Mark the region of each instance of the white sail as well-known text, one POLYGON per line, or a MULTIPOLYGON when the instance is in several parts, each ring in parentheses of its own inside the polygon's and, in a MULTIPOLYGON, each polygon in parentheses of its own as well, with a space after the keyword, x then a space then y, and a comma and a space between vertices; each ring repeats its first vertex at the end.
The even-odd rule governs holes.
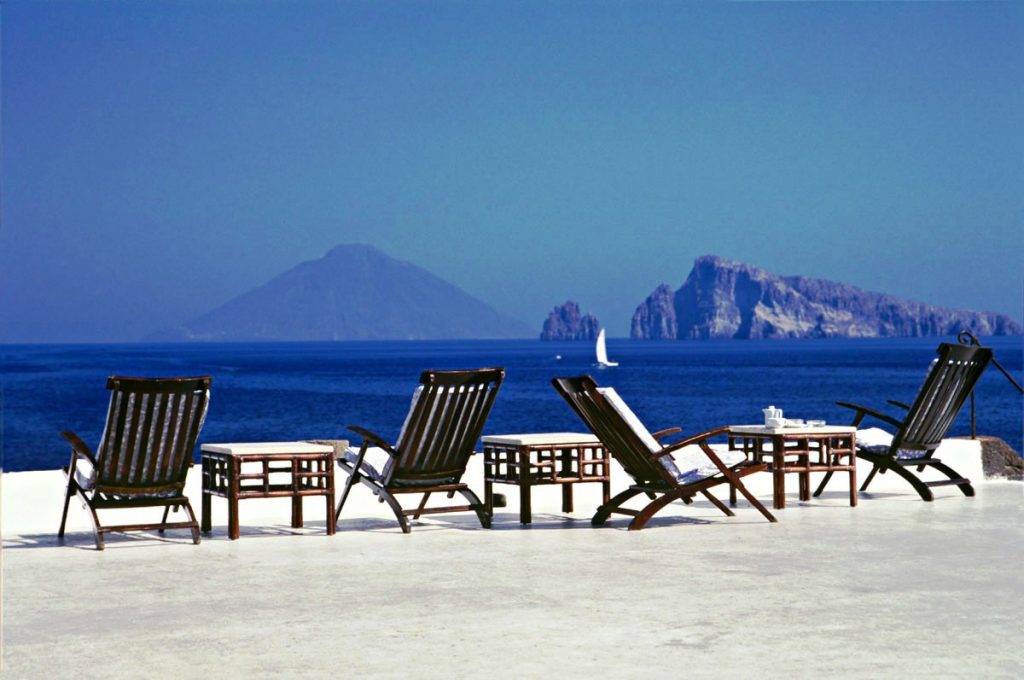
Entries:
POLYGON ((602 327, 599 332, 597 339, 595 348, 597 364, 600 367, 609 367, 618 366, 617 362, 609 361, 607 353, 606 344, 605 331, 602 327))

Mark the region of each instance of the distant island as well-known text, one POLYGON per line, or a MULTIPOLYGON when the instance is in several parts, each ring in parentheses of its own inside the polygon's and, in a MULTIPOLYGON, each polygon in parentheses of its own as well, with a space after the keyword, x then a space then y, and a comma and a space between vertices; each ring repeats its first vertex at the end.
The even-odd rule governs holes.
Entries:
POLYGON ((553 341, 595 341, 601 326, 597 317, 590 313, 582 315, 578 303, 570 300, 563 304, 555 307, 544 322, 540 336, 540 340, 553 341))
POLYGON ((637 307, 632 319, 630 336, 634 339, 659 340, 730 338, 739 339, 950 336, 967 327, 978 335, 1019 335, 1022 327, 1004 314, 949 309, 864 290, 847 284, 798 276, 779 276, 753 266, 709 255, 697 258, 684 284, 676 292, 667 284, 662 284, 637 307))
POLYGON ((297 341, 471 339, 489 339, 535 337, 528 325, 498 311, 450 283, 411 263, 395 259, 368 245, 339 245, 319 259, 303 262, 256 288, 176 328, 154 334, 146 340, 241 341, 297 341))

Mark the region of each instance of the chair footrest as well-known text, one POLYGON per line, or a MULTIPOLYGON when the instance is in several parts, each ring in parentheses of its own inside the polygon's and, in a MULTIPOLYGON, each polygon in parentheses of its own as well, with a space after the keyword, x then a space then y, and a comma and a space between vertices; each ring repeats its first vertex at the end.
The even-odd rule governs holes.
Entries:
POLYGON ((430 514, 435 514, 459 512, 474 511, 478 508, 474 505, 463 505, 461 506, 450 506, 416 509, 403 509, 403 513, 408 516, 412 516, 430 514))
POLYGON ((920 458, 918 459, 896 459, 897 464, 904 467, 929 466, 937 463, 941 463, 941 459, 931 458, 920 458))
POLYGON ((925 482, 925 485, 929 487, 952 485, 970 484, 970 480, 965 478, 959 478, 957 479, 951 479, 931 481, 925 482))
POLYGON ((109 525, 101 526, 95 530, 102 535, 102 533, 140 531, 178 529, 190 529, 198 527, 198 522, 186 521, 181 522, 156 523, 123 525, 109 525))

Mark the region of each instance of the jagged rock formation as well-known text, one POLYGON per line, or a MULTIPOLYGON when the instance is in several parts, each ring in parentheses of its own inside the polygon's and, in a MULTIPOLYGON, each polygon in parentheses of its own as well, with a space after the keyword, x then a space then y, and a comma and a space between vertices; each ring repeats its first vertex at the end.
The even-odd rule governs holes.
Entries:
POLYGON ((637 308, 632 319, 631 328, 631 337, 655 340, 672 339, 677 339, 678 325, 674 300, 674 294, 669 284, 662 284, 637 308))
POLYGON ((1012 480, 1024 480, 1024 459, 1006 442, 998 437, 986 436, 977 436, 982 445, 982 456, 983 470, 986 478, 1004 478, 1012 480))
POLYGON ((600 329, 599 320, 592 314, 582 315, 578 304, 572 300, 555 307, 544 322, 540 338, 542 340, 572 341, 577 340, 595 340, 600 329))
POLYGON ((846 284, 797 276, 778 276, 756 267, 711 256, 704 256, 696 259, 688 278, 669 303, 670 286, 662 285, 638 307, 633 317, 631 337, 635 339, 662 339, 850 337, 907 337, 953 335, 967 327, 978 335, 1013 335, 1021 333, 1021 327, 1004 314, 947 309, 864 290, 846 284))
POLYGON ((266 283, 228 302, 174 331, 166 331, 151 338, 165 340, 262 341, 313 341, 336 340, 512 338, 532 336, 532 332, 526 324, 498 312, 483 302, 416 265, 394 259, 368 245, 343 245, 333 249, 320 259, 303 262, 266 283))

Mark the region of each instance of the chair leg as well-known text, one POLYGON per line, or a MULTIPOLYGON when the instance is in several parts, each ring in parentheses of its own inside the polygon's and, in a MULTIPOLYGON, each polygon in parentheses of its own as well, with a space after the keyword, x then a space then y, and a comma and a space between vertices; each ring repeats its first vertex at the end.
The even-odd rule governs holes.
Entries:
MULTIPOLYGON (((190 528, 194 544, 198 545, 201 541, 200 527, 193 510, 189 501, 186 500, 185 503, 180 506, 185 512, 187 514, 191 524, 190 528)), ((164 519, 165 523, 168 514, 165 509, 164 519)), ((173 507, 177 508, 180 507, 176 505, 173 507)))
POLYGON ((424 509, 431 494, 429 491, 424 493, 422 500, 417 508, 417 512, 413 516, 413 520, 418 520, 421 514, 424 509))
POLYGON ((645 492, 639 489, 629 488, 624 491, 611 498, 609 501, 600 506, 591 520, 592 526, 599 526, 605 523, 613 511, 617 509, 624 503, 640 493, 646 493, 651 496, 651 492, 645 492))
POLYGON ((104 551, 105 545, 103 533, 98 515, 95 509, 92 505, 87 503, 87 508, 89 509, 94 528, 94 539, 96 544, 97 550, 104 551))
MULTIPOLYGON (((951 479, 959 479, 963 477, 949 466, 939 461, 934 461, 929 465, 935 468, 951 479)), ((965 481, 964 483, 956 485, 964 495, 970 497, 975 495, 975 491, 969 481, 965 481)))
POLYGON ((888 469, 904 479, 916 490, 924 501, 932 501, 934 497, 929 487, 920 479, 910 471, 897 464, 888 469))
POLYGON ((728 516, 735 516, 734 512, 720 501, 707 490, 704 490, 700 492, 716 507, 728 516))
POLYGON ((386 502, 395 514, 398 521, 403 532, 407 534, 411 533, 411 528, 401 505, 394 496, 382 487, 376 489, 376 493, 386 502))
POLYGON ((861 486, 859 491, 862 492, 866 490, 876 474, 882 468, 878 463, 874 463, 873 467, 871 471, 861 486))
MULTIPOLYGON (((335 514, 335 521, 337 521, 353 485, 358 480, 359 474, 357 471, 353 470, 350 473, 342 492, 335 514)), ((384 498, 380 498, 380 502, 384 502, 384 498)))
POLYGON ((814 497, 819 497, 824 490, 828 483, 832 477, 833 473, 832 471, 825 472, 825 474, 819 485, 813 494, 814 497))
POLYGON ((476 513, 483 528, 491 528, 491 517, 485 505, 474 492, 468 488, 458 490, 470 504, 476 513))
POLYGON ((774 523, 778 521, 746 488, 744 484, 737 477, 731 482, 736 488, 747 500, 756 509, 769 521, 774 523))
POLYGON ((69 479, 64 501, 61 521, 57 537, 63 539, 65 532, 67 514, 68 514, 70 499, 76 493, 74 488, 75 482, 71 479, 69 479))
MULTIPOLYGON (((167 523, 168 517, 172 506, 168 505, 169 506, 165 506, 162 519, 162 523, 165 524, 167 523)), ((162 527, 157 530, 159 534, 163 535, 166 531, 162 527)), ((178 506, 173 506, 177 512, 178 506)))
POLYGON ((639 511, 628 527, 629 530, 641 530, 655 514, 673 501, 682 497, 678 490, 673 490, 656 499, 639 511))

